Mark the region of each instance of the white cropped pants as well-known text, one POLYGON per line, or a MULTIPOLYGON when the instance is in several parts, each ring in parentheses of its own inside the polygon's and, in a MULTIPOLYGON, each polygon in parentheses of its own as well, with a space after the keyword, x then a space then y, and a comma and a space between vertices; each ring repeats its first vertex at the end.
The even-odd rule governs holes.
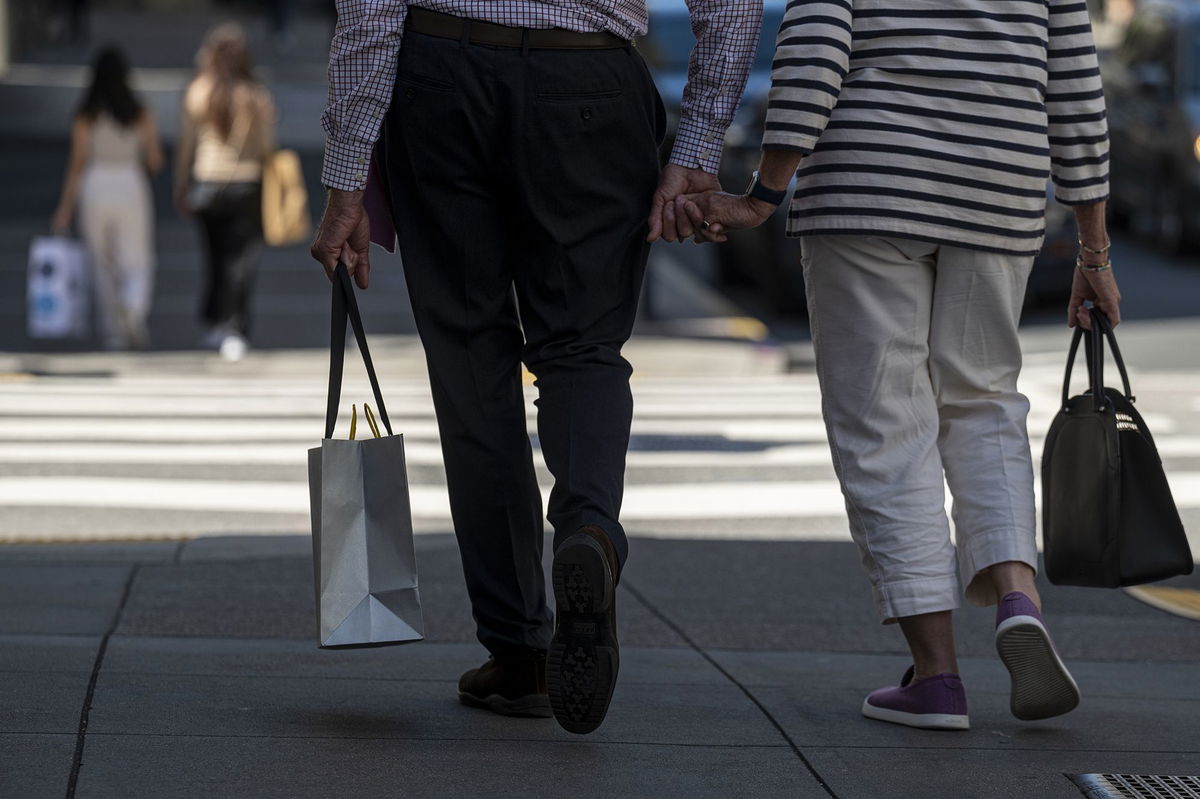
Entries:
POLYGON ((882 620, 955 609, 959 605, 960 579, 969 603, 992 605, 998 600, 987 570, 999 562, 1018 561, 1037 567, 1033 472, 1026 424, 1029 402, 1016 389, 1022 358, 1016 330, 1032 258, 983 252, 902 239, 840 235, 803 238, 803 265, 824 415, 836 470, 845 498, 852 536, 858 546, 882 620), (952 493, 957 554, 945 509, 945 484, 952 493))
POLYGON ((92 259, 94 288, 100 324, 108 347, 126 347, 144 343, 153 290, 153 209, 149 183, 141 169, 121 166, 92 166, 83 177, 80 200, 80 227, 92 259))

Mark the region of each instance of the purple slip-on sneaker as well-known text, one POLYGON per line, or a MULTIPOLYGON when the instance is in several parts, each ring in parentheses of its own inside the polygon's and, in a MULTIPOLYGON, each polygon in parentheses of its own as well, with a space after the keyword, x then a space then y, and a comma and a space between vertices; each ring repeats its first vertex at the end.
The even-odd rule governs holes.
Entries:
POLYGON ((868 718, 920 728, 946 730, 968 730, 969 726, 965 689, 959 675, 950 673, 939 674, 913 683, 914 667, 909 667, 898 687, 881 688, 871 693, 864 701, 861 713, 868 718))
POLYGON ((997 613, 995 640, 998 653, 1010 673, 1012 687, 1010 705, 1012 713, 1020 720, 1038 720, 1064 714, 1074 709, 1080 702, 1080 691, 1052 643, 1043 618, 1036 605, 1022 592, 1010 592, 1000 601, 997 613))

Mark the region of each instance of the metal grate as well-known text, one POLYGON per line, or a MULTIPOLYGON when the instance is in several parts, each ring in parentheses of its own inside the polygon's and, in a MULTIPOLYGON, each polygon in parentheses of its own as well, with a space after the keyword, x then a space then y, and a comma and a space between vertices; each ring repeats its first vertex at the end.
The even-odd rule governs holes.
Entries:
POLYGON ((1081 775, 1067 775, 1082 791, 1088 799, 1200 799, 1200 776, 1097 774, 1083 774, 1081 775))

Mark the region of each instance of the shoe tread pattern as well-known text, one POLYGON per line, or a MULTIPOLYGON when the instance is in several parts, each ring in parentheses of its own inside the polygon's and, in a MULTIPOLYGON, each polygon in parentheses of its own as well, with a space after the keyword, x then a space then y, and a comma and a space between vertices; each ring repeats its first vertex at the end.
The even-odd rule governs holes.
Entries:
POLYGON ((1010 708, 1015 717, 1022 720, 1040 720, 1068 713, 1079 704, 1080 698, 1078 688, 1057 657, 1045 632, 1034 624, 1017 624, 997 633, 997 650, 1011 676, 1011 693, 1010 708))
POLYGON ((610 574, 602 551, 588 542, 565 546, 555 559, 552 575, 557 608, 558 621, 547 659, 547 681, 553 712, 560 725, 569 732, 585 734, 595 730, 603 721, 611 699, 619 666, 619 658, 615 630, 611 629, 609 610, 614 600, 610 574))

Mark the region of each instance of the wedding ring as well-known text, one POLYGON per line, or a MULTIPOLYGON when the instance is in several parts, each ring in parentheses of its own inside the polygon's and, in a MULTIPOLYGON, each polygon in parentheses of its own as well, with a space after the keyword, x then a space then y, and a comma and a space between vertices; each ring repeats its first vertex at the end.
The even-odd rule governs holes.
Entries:
POLYGON ((711 225, 708 220, 703 220, 700 227, 704 232, 710 229, 711 225))

